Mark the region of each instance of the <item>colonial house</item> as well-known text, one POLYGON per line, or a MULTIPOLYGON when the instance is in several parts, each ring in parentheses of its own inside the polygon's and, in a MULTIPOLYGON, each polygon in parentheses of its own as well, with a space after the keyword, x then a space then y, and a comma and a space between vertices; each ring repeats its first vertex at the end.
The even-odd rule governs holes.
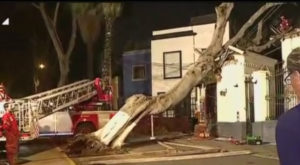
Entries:
MULTIPOLYGON (((200 84, 192 90, 190 94, 177 106, 171 108, 163 114, 164 120, 168 119, 172 119, 184 116, 189 118, 193 117, 195 110, 200 110, 205 118, 209 120, 210 130, 215 130, 217 135, 221 137, 233 137, 239 139, 244 139, 249 134, 261 136, 264 142, 275 142, 275 133, 276 119, 288 108, 295 105, 297 100, 293 93, 286 94, 285 87, 283 83, 284 72, 277 60, 259 54, 247 52, 243 54, 237 53, 233 54, 234 59, 226 62, 222 68, 221 74, 222 78, 219 82, 215 82, 208 84, 200 84)), ((205 15, 192 20, 189 26, 167 29, 153 31, 151 45, 151 49, 130 51, 123 54, 124 95, 126 99, 133 94, 141 93, 154 96, 167 92, 178 83, 185 74, 190 66, 199 58, 198 54, 193 53, 195 48, 204 50, 209 46, 215 27, 215 15, 205 15)), ((282 53, 283 69, 285 65, 286 56, 290 53, 293 48, 300 46, 300 37, 298 36, 287 36, 282 42, 282 53)), ((223 42, 229 41, 230 36, 230 22, 227 22, 223 42)))
MULTIPOLYGON (((208 115, 211 128, 217 130, 217 135, 227 137, 234 137, 238 139, 244 139, 247 134, 256 134, 262 130, 254 123, 268 121, 270 117, 275 115, 276 107, 272 98, 277 92, 275 86, 276 79, 275 72, 275 68, 276 60, 254 53, 240 54, 236 53, 233 61, 227 62, 222 69, 222 77, 221 81, 197 87, 190 94, 183 102, 183 106, 178 106, 165 112, 164 116, 169 117, 174 117, 178 113, 193 116, 194 111, 198 109, 208 115)), ((215 17, 208 15, 193 20, 190 26, 153 31, 153 37, 151 44, 152 96, 154 96, 168 91, 180 81, 189 68, 199 57, 194 51, 195 48, 201 49, 205 49, 209 46, 215 27, 215 17)), ((223 42, 228 41, 230 36, 230 22, 227 22, 223 42)))

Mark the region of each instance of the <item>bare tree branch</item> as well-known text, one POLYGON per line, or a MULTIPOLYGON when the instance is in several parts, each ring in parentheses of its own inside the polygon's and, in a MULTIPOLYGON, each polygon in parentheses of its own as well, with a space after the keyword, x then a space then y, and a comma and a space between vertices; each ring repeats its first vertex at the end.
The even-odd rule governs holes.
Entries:
POLYGON ((49 33, 50 37, 52 40, 55 48, 57 52, 58 57, 61 58, 62 58, 63 53, 64 55, 64 51, 62 45, 62 44, 58 36, 56 29, 53 24, 53 23, 47 14, 45 10, 45 8, 44 3, 41 3, 40 6, 40 11, 43 19, 45 23, 47 29, 49 33))
POLYGON ((69 43, 68 48, 66 55, 68 58, 69 58, 75 46, 75 45, 77 30, 76 17, 74 16, 72 16, 72 31, 69 43))
POLYGON ((253 42, 257 45, 259 45, 260 44, 263 37, 262 35, 263 25, 263 20, 260 20, 258 24, 257 32, 255 38, 254 37, 253 42))
POLYGON ((210 54, 217 54, 222 48, 224 32, 225 32, 227 21, 229 17, 234 6, 234 4, 232 3, 223 3, 217 7, 216 7, 215 11, 216 9, 217 18, 216 27, 213 34, 212 40, 208 48, 207 49, 207 53, 210 54))
POLYGON ((32 3, 32 5, 36 8, 40 10, 40 5, 35 4, 37 3, 32 3))
POLYGON ((57 2, 56 5, 54 16, 53 21, 54 27, 56 27, 58 14, 59 9, 60 5, 60 2, 57 2))
POLYGON ((258 11, 253 14, 250 18, 242 27, 239 31, 233 38, 226 42, 226 45, 225 43, 224 48, 226 48, 230 45, 233 45, 243 37, 245 33, 248 29, 248 28, 252 26, 257 19, 266 11, 272 7, 279 5, 285 4, 283 3, 266 3, 265 5, 261 7, 258 11))
POLYGON ((296 33, 300 33, 296 31, 292 31, 287 33, 281 33, 274 36, 270 38, 273 38, 271 39, 267 42, 262 45, 258 45, 258 46, 255 45, 247 48, 246 51, 251 51, 259 53, 271 47, 274 43, 278 41, 282 38, 287 35, 292 35, 296 33))

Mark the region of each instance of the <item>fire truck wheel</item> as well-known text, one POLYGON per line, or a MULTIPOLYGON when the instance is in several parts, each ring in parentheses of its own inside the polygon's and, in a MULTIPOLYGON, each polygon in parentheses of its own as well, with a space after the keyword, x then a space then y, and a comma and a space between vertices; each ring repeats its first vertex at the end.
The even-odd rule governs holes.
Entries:
POLYGON ((82 123, 78 125, 76 129, 75 134, 86 134, 96 131, 96 129, 92 123, 82 123))

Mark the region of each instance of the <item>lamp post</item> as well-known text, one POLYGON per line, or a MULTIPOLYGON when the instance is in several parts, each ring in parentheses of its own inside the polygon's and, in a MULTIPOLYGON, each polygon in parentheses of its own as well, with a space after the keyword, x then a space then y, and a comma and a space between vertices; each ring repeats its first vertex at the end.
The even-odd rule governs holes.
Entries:
POLYGON ((42 63, 40 63, 38 67, 39 67, 39 69, 43 70, 45 67, 46 66, 42 63))
POLYGON ((35 93, 39 92, 38 91, 38 87, 40 84, 40 71, 45 69, 46 65, 45 67, 45 64, 41 63, 39 65, 38 63, 37 69, 38 69, 35 73, 33 78, 35 89, 35 93))

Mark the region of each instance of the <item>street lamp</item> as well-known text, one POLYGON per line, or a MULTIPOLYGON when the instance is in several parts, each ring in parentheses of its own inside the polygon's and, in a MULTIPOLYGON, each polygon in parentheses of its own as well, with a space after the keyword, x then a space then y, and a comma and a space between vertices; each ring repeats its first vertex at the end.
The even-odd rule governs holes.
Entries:
POLYGON ((42 69, 46 68, 45 67, 45 66, 42 62, 40 65, 39 63, 39 68, 42 69))

